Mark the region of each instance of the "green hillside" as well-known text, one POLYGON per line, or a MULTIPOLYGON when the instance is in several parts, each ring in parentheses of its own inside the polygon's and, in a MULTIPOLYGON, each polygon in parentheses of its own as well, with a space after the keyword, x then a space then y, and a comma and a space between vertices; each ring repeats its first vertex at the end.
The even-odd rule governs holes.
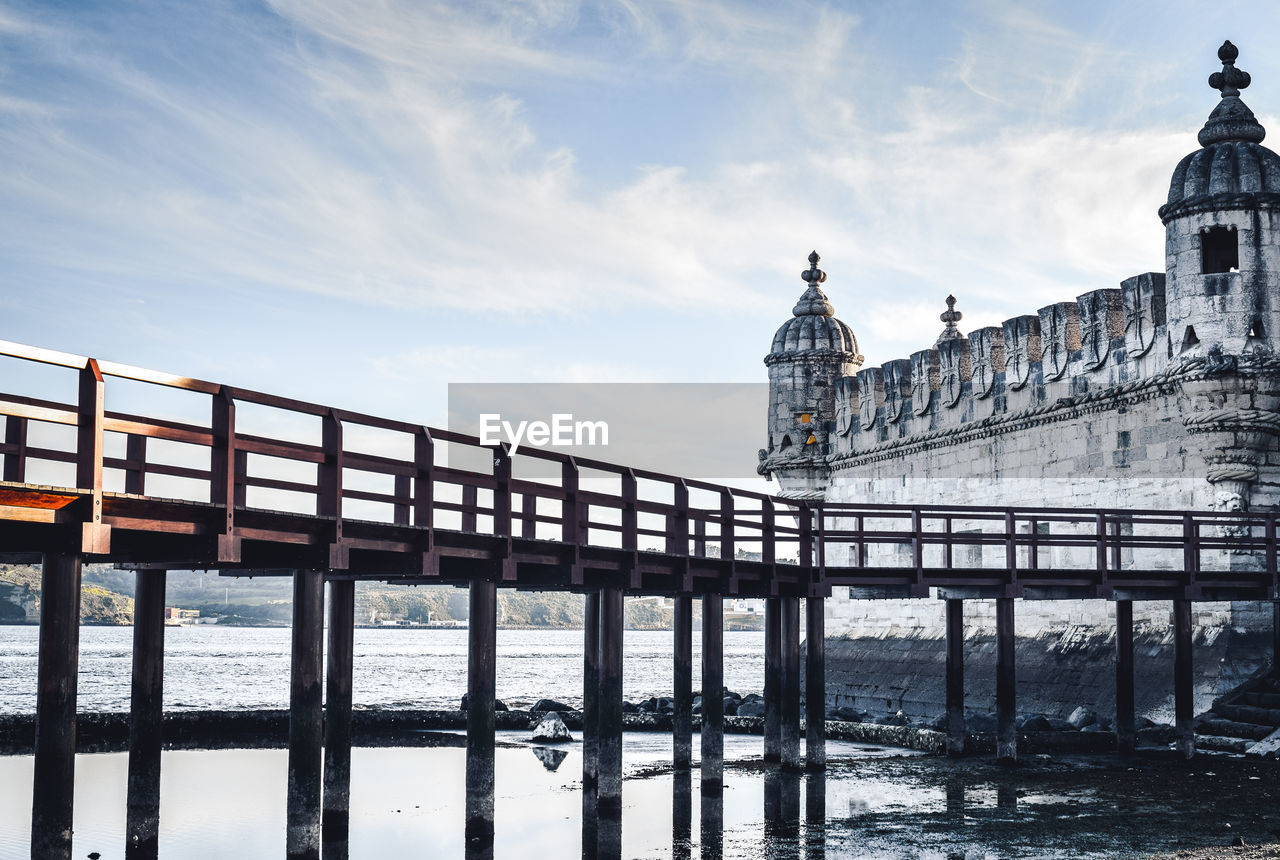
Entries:
MULTIPOLYGON (((219 623, 246 625, 289 625, 291 618, 292 580, 286 577, 235 578, 196 572, 170 572, 166 584, 166 605, 199 610, 203 617, 219 617, 219 623)), ((385 621, 406 620, 413 622, 468 620, 468 590, 449 586, 410 586, 363 582, 356 585, 356 623, 377 624, 385 621)), ((499 589, 499 624, 505 627, 581 628, 583 621, 583 596, 564 592, 521 592, 499 589)), ((103 565, 86 565, 82 582, 82 623, 132 624, 134 573, 103 565)), ((0 565, 0 623, 23 623, 39 619, 40 572, 39 567, 0 565)), ((625 621, 630 629, 668 629, 671 624, 671 611, 654 601, 626 600, 625 621)))

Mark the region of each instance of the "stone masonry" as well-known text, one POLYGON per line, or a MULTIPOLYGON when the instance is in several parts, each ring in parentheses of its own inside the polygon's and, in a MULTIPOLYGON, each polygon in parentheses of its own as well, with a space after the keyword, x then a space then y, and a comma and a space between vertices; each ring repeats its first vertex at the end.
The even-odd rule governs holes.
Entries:
MULTIPOLYGON (((1229 41, 1218 52, 1224 68, 1209 78, 1221 98, 1198 136, 1200 146, 1174 168, 1167 202, 1158 213, 1166 232, 1165 271, 1141 274, 966 334, 951 296, 941 337, 909 357, 864 367, 850 328, 839 321, 820 287, 826 277, 811 254, 805 295, 776 336, 767 361, 770 377, 769 447, 760 451, 759 471, 778 480, 784 495, 851 502, 1156 509, 1265 510, 1280 503, 1280 251, 1280 157, 1260 144, 1266 132, 1239 98, 1250 77, 1234 66, 1238 51, 1229 41)), ((838 594, 827 601, 829 638, 941 642, 942 610, 938 601, 860 600, 838 594)), ((1270 605, 1195 603, 1198 643, 1220 643, 1214 665, 1197 653, 1198 685, 1205 701, 1260 665, 1253 651, 1227 658, 1232 633, 1254 640, 1271 626, 1270 605)), ((1018 634, 1059 652, 1064 636, 1094 643, 1110 631, 1112 613, 1107 601, 1035 601, 1018 603, 1018 634)), ((1170 623, 1168 602, 1135 602, 1135 624, 1153 643, 1166 635, 1170 623)), ((832 699, 877 698, 858 685, 871 684, 834 666, 832 699)), ((965 614, 980 623, 993 604, 968 600, 965 614)), ((1066 706, 1055 699, 1051 689, 1041 697, 1046 711, 1066 706)), ((866 563, 888 563, 889 546, 866 563)), ((1153 713, 1163 705, 1139 695, 1153 713)), ((1241 556, 1230 565, 1257 563, 1241 556)), ((932 645, 905 649, 928 653, 932 645)))

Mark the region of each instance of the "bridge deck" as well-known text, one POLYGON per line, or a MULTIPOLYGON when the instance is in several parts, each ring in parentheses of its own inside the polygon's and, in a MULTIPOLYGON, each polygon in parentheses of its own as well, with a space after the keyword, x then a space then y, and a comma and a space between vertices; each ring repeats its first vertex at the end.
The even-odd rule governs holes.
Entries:
POLYGON ((860 597, 927 596, 933 588, 952 597, 1277 599, 1277 525, 1274 514, 1175 511, 879 505, 800 501, 530 448, 512 457, 504 445, 486 446, 472 436, 0 341, 0 363, 17 359, 62 368, 71 397, 63 401, 0 392, 4 431, 0 446, 0 554, 12 561, 60 551, 126 566, 220 570, 231 575, 267 575, 301 569, 325 569, 330 577, 461 584, 480 578, 526 589, 580 589, 619 586, 633 593, 744 596, 821 596, 841 587, 860 597), (178 420, 148 406, 145 415, 106 410, 107 386, 116 382, 145 391, 175 390, 195 399, 207 420, 178 420), (237 421, 237 411, 269 411, 273 420, 237 421), (50 428, 75 428, 61 438, 50 428))

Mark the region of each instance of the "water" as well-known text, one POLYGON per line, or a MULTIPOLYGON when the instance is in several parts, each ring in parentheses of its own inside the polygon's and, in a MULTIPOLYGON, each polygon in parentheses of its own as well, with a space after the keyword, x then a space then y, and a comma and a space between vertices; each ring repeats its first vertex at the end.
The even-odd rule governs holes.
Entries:
MULTIPOLYGON (((288 707, 290 632, 287 628, 245 628, 200 625, 166 628, 164 693, 166 711, 288 707)), ((394 708, 456 708, 466 688, 467 630, 356 628, 353 691, 355 706, 394 708)), ((513 706, 528 705, 540 698, 552 698, 577 707, 582 702, 582 630, 499 630, 497 636, 497 697, 513 706)), ((131 665, 132 627, 85 627, 81 629, 78 707, 81 712, 128 711, 131 665)), ((34 626, 0 626, 0 713, 34 713, 39 629, 34 626)), ((672 693, 672 633, 668 631, 625 631, 624 695, 630 702, 672 693)), ((760 692, 763 686, 763 633, 732 631, 724 633, 725 685, 739 693, 760 692)), ((694 689, 700 688, 700 645, 694 636, 694 689)))

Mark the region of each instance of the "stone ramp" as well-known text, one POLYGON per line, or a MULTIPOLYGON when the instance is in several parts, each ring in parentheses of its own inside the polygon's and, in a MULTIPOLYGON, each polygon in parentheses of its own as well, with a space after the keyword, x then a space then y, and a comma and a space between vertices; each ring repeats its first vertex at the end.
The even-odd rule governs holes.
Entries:
POLYGON ((1249 680, 1215 701, 1212 708, 1196 719, 1197 745, 1205 749, 1242 753, 1250 755, 1271 756, 1280 752, 1280 675, 1274 670, 1249 680))

